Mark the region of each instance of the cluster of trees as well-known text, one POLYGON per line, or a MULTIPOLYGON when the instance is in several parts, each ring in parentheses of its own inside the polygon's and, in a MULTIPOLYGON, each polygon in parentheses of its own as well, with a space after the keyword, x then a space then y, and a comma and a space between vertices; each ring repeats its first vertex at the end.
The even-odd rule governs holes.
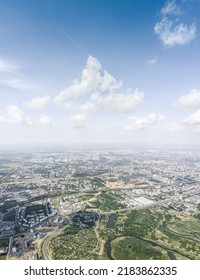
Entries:
POLYGON ((115 259, 127 259, 134 260, 152 259, 156 260, 167 259, 167 255, 163 254, 159 249, 154 247, 146 242, 133 237, 127 237, 123 240, 119 240, 117 243, 117 240, 114 240, 111 245, 112 247, 113 254, 115 259))
POLYGON ((134 210, 129 213, 126 220, 124 224, 124 234, 127 235, 131 235, 144 236, 153 231, 157 228, 160 222, 163 218, 163 215, 162 217, 161 213, 154 211, 152 214, 151 211, 148 209, 138 211, 134 210))

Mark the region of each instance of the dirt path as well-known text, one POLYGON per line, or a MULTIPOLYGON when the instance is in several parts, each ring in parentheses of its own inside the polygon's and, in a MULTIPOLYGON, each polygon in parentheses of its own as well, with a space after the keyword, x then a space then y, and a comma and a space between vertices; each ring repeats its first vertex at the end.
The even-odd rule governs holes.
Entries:
POLYGON ((99 256, 102 256, 104 251, 105 240, 103 240, 101 239, 100 243, 99 256))

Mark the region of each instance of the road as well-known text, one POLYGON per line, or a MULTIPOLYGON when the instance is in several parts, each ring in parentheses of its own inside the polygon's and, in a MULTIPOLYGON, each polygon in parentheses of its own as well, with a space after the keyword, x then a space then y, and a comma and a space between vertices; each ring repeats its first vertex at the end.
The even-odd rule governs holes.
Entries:
POLYGON ((50 246, 49 248, 51 240, 58 236, 59 235, 60 235, 63 230, 63 228, 56 227, 54 231, 47 235, 47 237, 45 237, 44 241, 42 241, 40 245, 40 249, 42 253, 43 259, 46 260, 50 260, 52 259, 51 255, 50 246))

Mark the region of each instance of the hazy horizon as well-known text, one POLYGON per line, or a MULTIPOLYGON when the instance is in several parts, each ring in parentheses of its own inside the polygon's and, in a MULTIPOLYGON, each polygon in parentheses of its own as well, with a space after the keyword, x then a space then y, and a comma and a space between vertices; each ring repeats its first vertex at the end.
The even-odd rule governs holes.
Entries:
POLYGON ((77 151, 81 152, 92 151, 97 152, 101 150, 110 152, 115 151, 128 151, 132 152, 155 151, 163 152, 168 151, 178 151, 182 152, 186 151, 195 152, 200 151, 200 146, 188 146, 188 147, 177 145, 140 145, 122 144, 124 143, 119 144, 105 143, 107 144, 97 143, 79 144, 75 144, 71 143, 66 145, 44 145, 40 144, 36 145, 37 144, 30 145, 32 144, 20 145, 0 145, 0 154, 2 155, 8 153, 35 153, 39 152, 50 153, 65 152, 69 151, 70 152, 77 151))

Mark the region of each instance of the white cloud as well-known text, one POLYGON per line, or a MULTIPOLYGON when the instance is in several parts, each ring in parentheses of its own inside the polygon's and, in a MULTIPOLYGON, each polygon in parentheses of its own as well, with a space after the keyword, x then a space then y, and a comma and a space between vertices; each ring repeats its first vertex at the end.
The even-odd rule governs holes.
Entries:
POLYGON ((39 120, 39 124, 45 126, 47 126, 51 124, 52 122, 52 118, 48 117, 49 116, 42 115, 39 120))
POLYGON ((18 107, 14 106, 7 106, 6 108, 8 115, 8 117, 0 116, 0 123, 12 123, 25 124, 30 125, 32 123, 31 119, 25 116, 24 114, 18 107))
POLYGON ((137 90, 127 93, 122 89, 122 81, 117 81, 111 74, 106 71, 102 71, 102 67, 100 63, 95 57, 89 56, 85 67, 82 73, 80 81, 76 80, 68 87, 62 91, 54 99, 54 103, 67 109, 75 109, 75 107, 83 111, 89 111, 94 110, 98 108, 106 109, 119 112, 129 112, 134 109, 135 106, 139 104, 143 101, 144 93, 137 90), (84 98, 84 104, 82 100, 83 100, 84 98))
POLYGON ((13 78, 9 79, 5 78, 0 80, 0 85, 1 85, 5 87, 13 88, 17 90, 25 90, 37 92, 42 92, 45 91, 41 88, 32 84, 26 82, 20 79, 16 78, 13 78))
POLYGON ((192 109, 196 109, 200 108, 200 90, 196 89, 193 89, 187 94, 180 97, 174 104, 175 107, 179 107, 192 109))
POLYGON ((104 71, 104 72, 100 79, 99 84, 99 89, 101 92, 105 92, 106 94, 106 92, 111 93, 117 90, 121 89, 122 85, 122 81, 119 81, 119 82, 110 74, 106 71, 104 71))
POLYGON ((24 102, 24 106, 28 108, 30 108, 36 110, 40 110, 44 109, 48 104, 49 106, 50 100, 50 96, 46 95, 47 96, 39 97, 39 96, 35 98, 28 102, 24 102))
POLYGON ((159 114, 158 115, 154 114, 150 114, 146 117, 148 118, 131 117, 129 118, 131 121, 132 122, 131 125, 126 126, 125 129, 128 130, 143 130, 164 120, 165 119, 163 115, 159 114))
POLYGON ((186 118, 183 122, 184 127, 187 128, 191 129, 192 131, 199 132, 200 130, 200 90, 196 89, 193 89, 187 94, 180 97, 174 104, 175 107, 183 108, 187 109, 196 110, 196 111, 186 118))
POLYGON ((192 129, 196 131, 200 131, 200 109, 196 111, 184 120, 184 124, 188 126, 192 129))
POLYGON ((187 44, 193 40, 196 36, 196 33, 197 29, 195 23, 194 23, 189 26, 182 24, 184 23, 177 24, 170 20, 166 17, 163 17, 161 21, 155 24, 154 31, 159 37, 165 46, 170 47, 172 47, 178 45, 183 45, 187 44))
POLYGON ((156 57, 152 57, 154 58, 147 60, 147 63, 151 65, 153 65, 157 63, 158 61, 156 57))
POLYGON ((102 95, 98 93, 93 94, 91 98, 96 104, 108 110, 114 111, 122 113, 126 113, 130 112, 138 105, 143 102, 144 93, 139 91, 140 90, 136 90, 132 92, 127 94, 121 93, 111 93, 107 95, 102 95))
POLYGON ((78 114, 76 115, 71 117, 71 120, 70 120, 73 127, 79 129, 85 127, 88 121, 88 117, 86 115, 82 114, 78 114))
POLYGON ((65 102, 72 98, 73 99, 75 99, 81 96, 87 95, 96 90, 98 87, 100 79, 100 72, 101 66, 99 62, 96 58, 91 57, 90 55, 87 61, 86 66, 82 72, 81 80, 80 81, 76 80, 73 81, 72 85, 61 91, 59 95, 55 97, 54 102, 59 105, 64 106, 65 106, 65 102))
POLYGON ((14 70, 18 68, 18 66, 5 60, 0 58, 0 72, 9 72, 14 70))
POLYGON ((178 5, 177 5, 175 0, 171 0, 170 2, 169 0, 161 10, 161 14, 165 15, 168 14, 172 14, 179 15, 181 12, 181 7, 178 5))

